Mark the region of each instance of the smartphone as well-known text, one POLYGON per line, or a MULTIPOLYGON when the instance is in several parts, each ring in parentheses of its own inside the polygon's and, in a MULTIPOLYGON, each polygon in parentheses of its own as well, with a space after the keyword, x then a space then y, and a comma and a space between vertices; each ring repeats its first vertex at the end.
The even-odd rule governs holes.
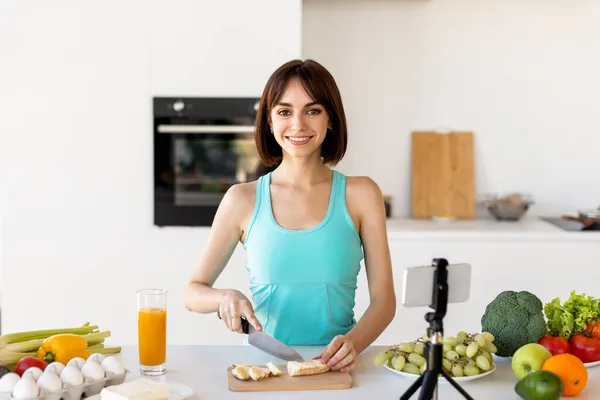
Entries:
MULTIPOLYGON (((402 302, 405 307, 415 307, 430 306, 433 301, 433 295, 434 281, 436 266, 417 266, 405 269, 403 277, 402 288, 402 302)), ((448 303, 458 303, 465 302, 469 299, 471 282, 471 265, 467 263, 460 263, 458 264, 448 264, 447 269, 448 299, 448 303)))

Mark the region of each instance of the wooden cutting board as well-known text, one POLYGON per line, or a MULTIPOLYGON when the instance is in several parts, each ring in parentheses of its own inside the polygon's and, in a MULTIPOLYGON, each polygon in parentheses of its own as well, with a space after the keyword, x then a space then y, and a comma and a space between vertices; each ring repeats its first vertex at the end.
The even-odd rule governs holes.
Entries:
POLYGON ((437 216, 460 218, 475 218, 476 210, 475 198, 473 132, 459 132, 441 133, 425 131, 417 131, 412 133, 412 180, 411 184, 412 210, 412 218, 429 218, 437 216))
MULTIPOLYGON (((243 381, 236 378, 231 374, 232 366, 227 369, 228 381, 228 386, 231 391, 242 392, 274 391, 320 390, 348 389, 352 387, 353 381, 350 374, 337 371, 330 371, 325 373, 313 375, 290 377, 287 373, 286 365, 278 365, 277 367, 282 371, 282 375, 275 377, 271 376, 260 381, 243 381)), ((262 368, 267 366, 260 365, 262 368)))

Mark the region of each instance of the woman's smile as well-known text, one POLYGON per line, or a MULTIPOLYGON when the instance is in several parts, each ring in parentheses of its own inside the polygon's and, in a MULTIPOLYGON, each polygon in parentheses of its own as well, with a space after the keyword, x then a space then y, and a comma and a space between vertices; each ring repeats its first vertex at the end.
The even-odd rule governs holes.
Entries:
POLYGON ((285 137, 289 142, 295 146, 301 146, 306 144, 310 142, 313 137, 314 136, 285 136, 285 137))

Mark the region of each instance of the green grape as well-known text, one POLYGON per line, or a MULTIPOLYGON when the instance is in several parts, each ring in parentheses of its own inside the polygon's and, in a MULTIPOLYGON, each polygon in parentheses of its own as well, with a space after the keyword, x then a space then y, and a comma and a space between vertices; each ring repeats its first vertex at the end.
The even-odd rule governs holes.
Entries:
POLYGON ((374 362, 375 366, 380 366, 384 364, 392 357, 394 353, 391 351, 383 351, 379 353, 375 356, 374 362))
POLYGON ((488 371, 491 367, 490 363, 487 358, 483 355, 479 355, 476 359, 476 363, 479 368, 484 371, 488 371))
POLYGON ((419 355, 422 355, 424 352, 424 344, 420 342, 419 342, 414 345, 414 349, 413 352, 419 355))
POLYGON ((467 347, 466 354, 467 357, 472 358, 477 353, 479 349, 479 345, 475 342, 471 342, 467 347))
POLYGON ((484 350, 480 350, 480 352, 490 363, 490 365, 493 361, 493 358, 491 354, 488 351, 484 350))
POLYGON ((493 343, 489 342, 487 342, 483 348, 487 351, 491 353, 495 353, 497 352, 497 348, 493 343))
POLYGON ((474 337, 474 341, 478 344, 480 348, 483 348, 486 344, 487 342, 485 338, 481 335, 477 335, 474 337))
POLYGON ((460 377, 464 376, 464 373, 463 368, 460 364, 456 364, 456 363, 452 365, 452 371, 451 369, 452 374, 456 377, 460 377))
POLYGON ((453 348, 450 344, 444 343, 443 346, 443 354, 444 354, 449 351, 453 350, 453 348))
POLYGON ((495 339, 494 335, 489 332, 483 332, 482 335, 488 343, 490 343, 494 341, 495 339))
POLYGON ((410 362, 405 364, 402 371, 408 373, 415 374, 419 375, 420 373, 419 367, 418 367, 410 362))
POLYGON ((446 358, 443 358, 442 360, 443 368, 447 370, 447 371, 451 371, 453 365, 451 361, 446 358))
POLYGON ((468 337, 468 333, 463 331, 459 332, 458 332, 456 336, 458 340, 459 339, 466 339, 468 337))
POLYGON ((406 360, 404 356, 400 355, 401 356, 394 357, 393 368, 394 369, 398 371, 402 371, 405 364, 406 360))
POLYGON ((469 366, 476 366, 476 362, 472 359, 465 356, 462 356, 459 361, 464 365, 469 366))
POLYGON ((426 363, 426 359, 422 356, 418 354, 414 353, 410 353, 408 357, 408 361, 413 364, 419 367, 424 364, 426 363))
POLYGON ((425 364, 421 365, 420 368, 420 372, 421 374, 425 372, 427 368, 426 362, 425 364))
POLYGON ((444 345, 448 344, 449 346, 454 347, 458 344, 458 339, 454 337, 451 336, 443 338, 443 341, 444 345))
POLYGON ((448 351, 445 356, 448 360, 453 361, 457 361, 459 358, 459 354, 455 351, 448 351))
POLYGON ((480 371, 478 367, 476 366, 465 366, 463 369, 464 373, 468 376, 472 376, 479 375, 480 371))
POLYGON ((467 348, 468 347, 463 344, 458 344, 455 348, 455 350, 459 355, 464 356, 466 355, 467 348))
POLYGON ((409 353, 413 352, 414 348, 414 343, 401 343, 397 346, 399 350, 404 352, 409 353))

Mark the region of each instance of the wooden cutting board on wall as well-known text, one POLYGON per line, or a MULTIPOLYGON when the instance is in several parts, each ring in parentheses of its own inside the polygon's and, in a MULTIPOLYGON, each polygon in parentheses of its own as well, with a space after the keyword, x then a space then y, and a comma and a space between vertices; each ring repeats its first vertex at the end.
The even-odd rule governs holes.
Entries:
POLYGON ((441 133, 430 131, 414 131, 412 135, 412 172, 411 182, 412 212, 412 218, 450 217, 467 219, 475 217, 474 150, 472 132, 459 132, 441 133))

